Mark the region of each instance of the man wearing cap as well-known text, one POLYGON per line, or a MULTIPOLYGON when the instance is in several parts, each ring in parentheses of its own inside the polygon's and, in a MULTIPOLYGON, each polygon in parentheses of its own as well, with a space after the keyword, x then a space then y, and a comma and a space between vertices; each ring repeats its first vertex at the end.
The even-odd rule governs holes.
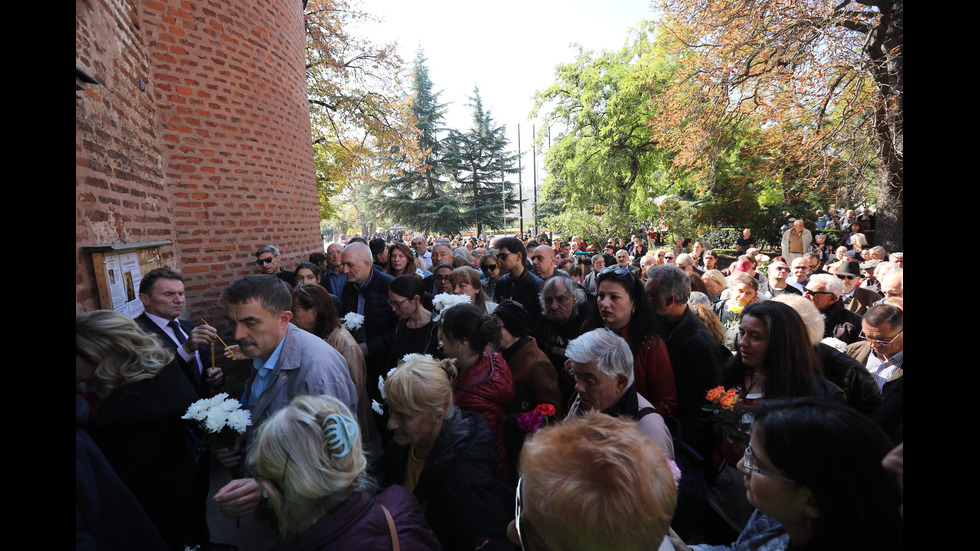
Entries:
POLYGON ((840 299, 846 309, 859 315, 863 316, 874 303, 882 298, 879 294, 875 292, 858 285, 861 278, 860 273, 860 264, 852 260, 845 260, 835 274, 837 278, 841 280, 844 285, 844 292, 841 296, 840 299))
POLYGON ((880 292, 880 284, 875 274, 876 268, 881 264, 880 260, 873 259, 860 263, 860 268, 865 277, 862 283, 862 286, 875 292, 880 292))
POLYGON ((783 234, 781 244, 782 254, 785 259, 790 262, 809 251, 812 240, 811 232, 805 228, 803 220, 798 219, 793 222, 793 227, 783 234))

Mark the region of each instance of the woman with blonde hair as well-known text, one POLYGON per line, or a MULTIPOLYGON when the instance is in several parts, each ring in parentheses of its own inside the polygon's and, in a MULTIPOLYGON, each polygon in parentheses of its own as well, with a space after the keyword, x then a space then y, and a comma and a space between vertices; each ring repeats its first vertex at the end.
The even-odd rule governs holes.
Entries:
POLYGON ((279 521, 279 530, 284 539, 282 550, 343 550, 357 548, 439 549, 438 543, 425 522, 417 501, 404 487, 391 486, 375 496, 373 484, 365 474, 367 463, 362 447, 360 431, 347 406, 331 395, 315 396, 300 395, 260 426, 248 456, 249 468, 259 476, 279 521))
POLYGON ((512 549, 506 538, 506 528, 509 517, 508 495, 514 495, 496 477, 497 469, 493 444, 494 436, 481 414, 457 408, 453 395, 453 383, 459 375, 453 359, 437 360, 430 355, 410 354, 383 382, 389 416, 388 428, 393 434, 386 456, 388 466, 386 479, 388 483, 400 484, 412 491, 424 510, 426 519, 445 549, 512 549))
POLYGON ((198 397, 195 389, 173 359, 172 353, 161 346, 157 338, 144 332, 134 320, 121 313, 105 310, 76 313, 76 384, 96 415, 88 426, 89 433, 120 478, 138 500, 170 548, 176 549, 208 543, 204 497, 198 492, 197 476, 199 444, 182 417, 198 397))

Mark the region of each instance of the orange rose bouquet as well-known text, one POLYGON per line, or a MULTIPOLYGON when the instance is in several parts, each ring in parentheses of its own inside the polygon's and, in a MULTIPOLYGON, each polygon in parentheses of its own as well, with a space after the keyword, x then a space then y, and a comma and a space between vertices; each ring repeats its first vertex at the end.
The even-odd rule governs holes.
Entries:
POLYGON ((703 405, 702 409, 711 413, 715 433, 722 434, 727 442, 731 444, 737 441, 741 441, 747 444, 749 440, 749 424, 741 422, 742 414, 736 411, 736 406, 743 400, 736 388, 726 389, 721 385, 710 390, 706 394, 707 404, 703 405))

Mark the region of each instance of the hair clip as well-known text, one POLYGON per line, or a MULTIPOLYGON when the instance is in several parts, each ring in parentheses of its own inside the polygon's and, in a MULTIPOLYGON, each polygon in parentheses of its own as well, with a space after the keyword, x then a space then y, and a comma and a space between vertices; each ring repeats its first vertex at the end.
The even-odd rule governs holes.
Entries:
POLYGON ((359 429, 357 424, 352 419, 340 414, 330 414, 325 417, 322 423, 324 433, 332 454, 339 458, 345 457, 351 450, 359 434, 359 429), (328 426, 329 420, 333 420, 334 424, 328 426))

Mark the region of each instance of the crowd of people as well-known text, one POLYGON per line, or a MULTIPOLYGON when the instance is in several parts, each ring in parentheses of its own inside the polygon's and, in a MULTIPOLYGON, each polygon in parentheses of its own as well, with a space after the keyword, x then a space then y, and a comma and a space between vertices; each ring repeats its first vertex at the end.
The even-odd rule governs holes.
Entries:
POLYGON ((222 290, 230 347, 213 327, 180 320, 184 299, 183 275, 164 267, 144 275, 138 291, 146 312, 135 320, 109 311, 76 314, 77 541, 119 548, 230 550, 234 545, 211 542, 204 512, 208 499, 228 518, 271 517, 282 549, 732 549, 902 549, 903 368, 903 254, 867 244, 873 213, 861 209, 831 217, 818 210, 816 227, 787 219, 779 252, 763 255, 749 229, 722 255, 702 240, 680 239, 674 247, 659 247, 647 231, 601 243, 528 236, 429 237, 394 234, 331 244, 288 271, 278 247, 266 244, 255 253, 257 270, 222 290), (220 393, 226 377, 208 358, 215 343, 227 359, 249 360, 251 369, 239 401, 253 422, 240 438, 209 450, 181 417, 193 401, 220 393), (215 494, 206 495, 212 458, 236 476, 215 494), (854 226, 837 251, 820 230, 854 226), (704 407, 721 391, 731 396, 724 412, 704 407), (110 514, 133 516, 124 529, 114 529, 110 514), (118 490, 96 497, 83 491, 99 484, 118 490), (97 512, 82 507, 99 498, 97 512))

